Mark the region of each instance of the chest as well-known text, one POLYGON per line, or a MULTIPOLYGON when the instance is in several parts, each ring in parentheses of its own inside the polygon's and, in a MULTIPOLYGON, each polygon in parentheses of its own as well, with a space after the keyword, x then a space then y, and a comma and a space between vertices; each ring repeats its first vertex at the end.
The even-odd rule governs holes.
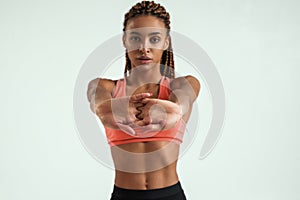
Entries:
POLYGON ((159 95, 160 90, 160 86, 159 84, 151 83, 147 83, 149 84, 145 84, 140 86, 127 86, 126 89, 126 93, 128 96, 136 94, 148 92, 148 93, 152 93, 152 97, 155 98, 157 98, 159 95))

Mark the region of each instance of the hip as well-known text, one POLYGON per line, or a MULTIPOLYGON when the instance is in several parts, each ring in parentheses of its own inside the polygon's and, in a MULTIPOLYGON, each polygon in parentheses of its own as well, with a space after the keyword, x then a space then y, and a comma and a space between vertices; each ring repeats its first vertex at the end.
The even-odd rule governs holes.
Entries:
POLYGON ((186 200, 186 197, 183 189, 179 180, 176 184, 162 188, 153 189, 145 190, 137 190, 121 188, 115 185, 114 186, 111 198, 110 200, 186 200))

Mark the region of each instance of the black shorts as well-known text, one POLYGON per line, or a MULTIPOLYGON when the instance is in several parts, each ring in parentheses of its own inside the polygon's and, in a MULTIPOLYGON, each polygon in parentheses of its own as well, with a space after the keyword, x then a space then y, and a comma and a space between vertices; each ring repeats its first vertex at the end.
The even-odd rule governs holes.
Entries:
POLYGON ((174 185, 163 188, 146 190, 137 190, 120 188, 116 186, 114 186, 113 192, 110 200, 186 200, 186 198, 183 190, 179 181, 174 185))

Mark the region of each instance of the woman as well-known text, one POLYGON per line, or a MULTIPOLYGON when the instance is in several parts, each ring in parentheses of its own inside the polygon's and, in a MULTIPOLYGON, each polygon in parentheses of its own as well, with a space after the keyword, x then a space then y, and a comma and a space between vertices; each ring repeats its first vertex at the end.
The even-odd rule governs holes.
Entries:
POLYGON ((115 182, 111 200, 140 200, 144 199, 177 200, 182 200, 186 199, 184 192, 180 184, 176 168, 180 144, 183 136, 185 125, 189 118, 193 103, 197 97, 200 89, 199 81, 194 76, 188 76, 175 78, 173 55, 170 34, 170 18, 164 7, 151 1, 144 1, 135 5, 125 14, 123 42, 126 52, 126 65, 124 78, 117 80, 98 78, 91 81, 88 88, 88 98, 91 104, 91 108, 99 117, 105 128, 107 139, 110 146, 115 168, 115 182))

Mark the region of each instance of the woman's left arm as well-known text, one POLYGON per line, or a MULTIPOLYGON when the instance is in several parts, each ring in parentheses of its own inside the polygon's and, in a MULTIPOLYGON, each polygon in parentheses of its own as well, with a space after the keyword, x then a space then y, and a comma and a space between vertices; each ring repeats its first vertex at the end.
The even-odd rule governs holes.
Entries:
POLYGON ((169 98, 169 100, 177 104, 181 107, 183 117, 187 117, 188 118, 190 114, 192 109, 193 103, 196 99, 197 98, 200 91, 201 86, 199 81, 193 76, 189 75, 184 77, 179 77, 173 80, 170 84, 171 94, 169 98))
POLYGON ((145 105, 140 117, 144 119, 135 124, 141 126, 138 128, 145 132, 172 128, 181 118, 187 121, 190 115, 192 109, 193 103, 197 97, 199 93, 200 89, 200 83, 195 77, 191 76, 187 76, 185 77, 180 77, 173 80, 170 85, 171 94, 170 95, 169 100, 164 100, 152 98, 147 98, 142 101, 145 105))

